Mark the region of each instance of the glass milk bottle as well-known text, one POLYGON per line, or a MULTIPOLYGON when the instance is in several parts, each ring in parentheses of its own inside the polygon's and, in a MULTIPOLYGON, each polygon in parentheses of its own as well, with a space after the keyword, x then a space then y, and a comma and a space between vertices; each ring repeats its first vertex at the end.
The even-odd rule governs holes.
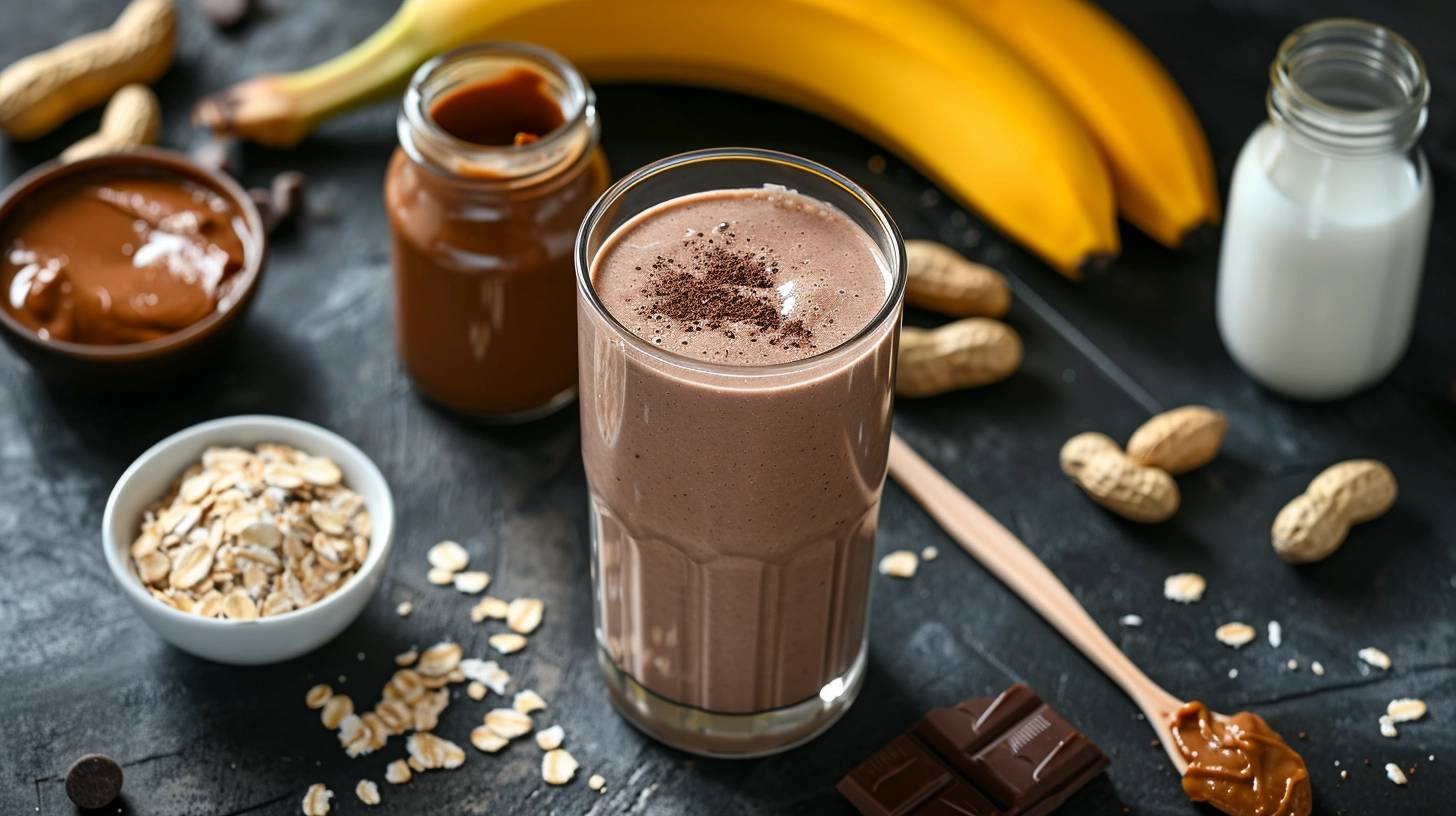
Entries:
POLYGON ((1432 206, 1431 178, 1424 154, 1415 144, 1425 125, 1430 87, 1423 62, 1410 43, 1390 30, 1360 20, 1334 19, 1303 25, 1283 41, 1272 66, 1267 105, 1270 118, 1253 132, 1238 158, 1231 187, 1218 276, 1217 321, 1223 341, 1237 363, 1261 384, 1290 397, 1315 400, 1340 398, 1377 382, 1395 366, 1408 345, 1426 249, 1432 206))

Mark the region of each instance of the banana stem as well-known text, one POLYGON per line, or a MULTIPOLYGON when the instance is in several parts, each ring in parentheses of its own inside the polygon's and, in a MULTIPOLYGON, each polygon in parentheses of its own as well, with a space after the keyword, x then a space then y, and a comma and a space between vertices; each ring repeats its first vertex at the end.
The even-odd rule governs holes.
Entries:
POLYGON ((422 0, 408 0, 383 26, 355 47, 324 63, 279 78, 279 84, 300 101, 297 113, 310 130, 322 121, 345 110, 394 95, 402 91, 414 70, 440 49, 439 43, 420 43, 414 35, 417 7, 428 4, 422 0))
POLYGON ((194 120, 219 135, 246 138, 272 147, 291 147, 299 142, 319 124, 340 112, 398 94, 406 85, 412 72, 423 62, 443 50, 476 34, 470 25, 420 25, 428 15, 441 16, 438 0, 407 0, 392 18, 363 42, 328 61, 302 71, 281 75, 264 75, 230 87, 203 99, 194 111, 194 120))

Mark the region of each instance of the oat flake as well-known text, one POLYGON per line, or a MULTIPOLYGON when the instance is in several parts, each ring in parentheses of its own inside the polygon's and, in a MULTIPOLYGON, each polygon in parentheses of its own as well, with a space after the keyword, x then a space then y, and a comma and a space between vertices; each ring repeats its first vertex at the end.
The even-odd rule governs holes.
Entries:
POLYGON ((1181 573, 1169 576, 1165 579, 1163 592, 1166 599, 1181 603, 1188 604, 1200 601, 1207 587, 1206 581, 1202 576, 1196 573, 1181 573))
POLYGON ((878 569, 881 574, 902 578, 910 578, 914 576, 918 567, 919 558, 914 552, 906 550, 898 550, 885 555, 879 562, 878 569))
POLYGON ((549 785, 564 785, 570 781, 579 767, 579 765, 572 755, 564 749, 557 748, 548 752, 543 756, 542 765, 542 776, 549 785))
POLYGON ((490 646, 503 655, 511 654, 519 651, 527 645, 527 641, 524 636, 514 633, 501 633, 487 638, 490 646))
POLYGON ((564 729, 559 725, 555 725, 551 727, 538 732, 535 737, 538 746, 543 750, 553 750, 560 747, 564 739, 564 729))
POLYGON ((409 766, 406 761, 402 759, 391 761, 386 767, 385 777, 387 782, 397 785, 406 783, 411 780, 412 774, 409 766))
POLYGON ((377 805, 382 801, 378 789, 377 784, 369 780, 360 780, 356 786, 355 791, 356 795, 364 804, 372 806, 377 805))
POLYGON ((1367 647, 1362 649, 1357 653, 1359 658, 1366 663, 1370 665, 1387 671, 1391 666, 1391 659, 1387 654, 1379 649, 1372 647, 1367 647))
POLYGON ((496 753, 509 744, 508 740, 493 732, 489 727, 482 725, 473 729, 470 734, 470 742, 478 750, 488 753, 496 753))
POLYGON ((323 783, 317 783, 310 786, 302 802, 302 811, 305 816, 327 816, 330 810, 329 800, 333 798, 334 793, 326 788, 323 783))
POLYGON ((1256 638, 1257 634, 1253 627, 1240 622, 1231 622, 1218 627, 1215 632, 1215 636, 1220 642, 1237 649, 1251 642, 1256 638))

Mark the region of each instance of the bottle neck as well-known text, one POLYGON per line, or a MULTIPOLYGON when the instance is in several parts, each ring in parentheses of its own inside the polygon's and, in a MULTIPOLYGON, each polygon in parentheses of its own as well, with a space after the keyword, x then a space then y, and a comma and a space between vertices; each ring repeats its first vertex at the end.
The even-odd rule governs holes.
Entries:
POLYGON ((411 79, 396 125, 401 147, 416 164, 460 186, 497 190, 511 190, 543 183, 582 163, 595 148, 600 134, 593 92, 576 70, 562 58, 546 50, 523 44, 490 43, 463 47, 441 55, 422 66, 411 79), (540 90, 558 106, 563 122, 548 133, 528 134, 535 139, 518 139, 516 144, 482 145, 458 138, 439 124, 433 114, 439 104, 450 95, 480 84, 494 82, 523 69, 541 77, 540 90))
POLYGON ((1365 159, 1403 153, 1412 148, 1425 126, 1431 86, 1421 57, 1404 38, 1384 27, 1355 19, 1329 19, 1304 25, 1285 38, 1270 69, 1271 84, 1266 103, 1271 121, 1287 130, 1298 143, 1320 154, 1342 158, 1365 159))

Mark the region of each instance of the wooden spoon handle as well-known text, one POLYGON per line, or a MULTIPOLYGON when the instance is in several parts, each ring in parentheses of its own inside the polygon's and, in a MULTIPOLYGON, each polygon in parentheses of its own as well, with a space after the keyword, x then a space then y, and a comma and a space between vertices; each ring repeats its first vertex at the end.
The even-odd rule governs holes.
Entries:
POLYGON ((1020 540, 924 460, 897 435, 892 435, 889 458, 889 474, 943 527, 950 536, 1058 630, 1135 701, 1160 734, 1165 731, 1167 716, 1183 704, 1152 681, 1114 645, 1065 586, 1020 540))

